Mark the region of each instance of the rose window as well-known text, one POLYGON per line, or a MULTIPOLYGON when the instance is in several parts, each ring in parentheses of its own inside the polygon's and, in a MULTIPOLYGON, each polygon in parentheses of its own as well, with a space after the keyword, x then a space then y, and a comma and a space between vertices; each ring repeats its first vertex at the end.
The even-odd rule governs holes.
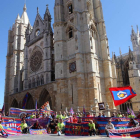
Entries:
POLYGON ((40 51, 36 51, 36 53, 35 51, 31 57, 30 66, 32 71, 35 72, 39 70, 41 66, 42 62, 42 53, 40 51))

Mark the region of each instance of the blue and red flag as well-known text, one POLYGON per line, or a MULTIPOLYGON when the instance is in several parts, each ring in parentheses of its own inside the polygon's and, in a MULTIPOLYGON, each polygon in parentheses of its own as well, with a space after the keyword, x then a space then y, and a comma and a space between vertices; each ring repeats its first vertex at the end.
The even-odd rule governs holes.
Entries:
POLYGON ((131 113, 129 108, 127 106, 127 113, 131 113))
POLYGON ((112 95, 114 102, 115 106, 121 105, 122 104, 126 102, 137 95, 133 90, 132 87, 128 86, 129 87, 119 87, 109 88, 110 91, 112 95))
POLYGON ((70 112, 73 116, 74 113, 73 108, 71 106, 70 112))

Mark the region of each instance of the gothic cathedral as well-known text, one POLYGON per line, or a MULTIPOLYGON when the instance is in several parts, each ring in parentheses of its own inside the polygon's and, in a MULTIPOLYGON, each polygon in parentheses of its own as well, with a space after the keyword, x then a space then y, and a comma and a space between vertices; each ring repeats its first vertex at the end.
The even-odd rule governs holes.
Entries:
POLYGON ((84 104, 88 111, 91 106, 95 107, 96 102, 103 102, 109 105, 110 109, 115 109, 109 87, 117 87, 117 82, 116 65, 114 59, 110 60, 110 56, 105 24, 103 16, 102 6, 100 0, 55 0, 53 32, 51 25, 51 16, 47 5, 47 7, 43 18, 40 16, 38 8, 35 21, 33 26, 31 26, 27 13, 26 4, 23 9, 23 13, 21 17, 18 15, 13 26, 9 31, 8 43, 5 89, 5 106, 7 111, 11 107, 22 108, 24 98, 28 96, 28 97, 25 109, 35 109, 35 101, 37 100, 39 109, 46 101, 50 102, 51 109, 59 111, 60 110, 65 110, 66 107, 73 107, 75 111, 77 107, 83 107, 84 104))

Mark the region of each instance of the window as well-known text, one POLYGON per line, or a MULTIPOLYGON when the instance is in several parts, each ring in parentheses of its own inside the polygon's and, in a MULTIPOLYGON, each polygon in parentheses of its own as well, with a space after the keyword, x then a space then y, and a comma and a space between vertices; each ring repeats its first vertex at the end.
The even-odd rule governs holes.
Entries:
POLYGON ((68 6, 69 14, 72 14, 73 13, 73 9, 72 4, 68 6))
POLYGON ((133 110, 132 103, 129 101, 121 105, 120 106, 120 111, 124 113, 128 112, 127 111, 127 109, 132 110, 133 110))
POLYGON ((68 33, 69 39, 73 37, 73 29, 70 27, 68 31, 68 33))
POLYGON ((36 36, 39 36, 40 34, 40 30, 37 30, 36 32, 36 36))

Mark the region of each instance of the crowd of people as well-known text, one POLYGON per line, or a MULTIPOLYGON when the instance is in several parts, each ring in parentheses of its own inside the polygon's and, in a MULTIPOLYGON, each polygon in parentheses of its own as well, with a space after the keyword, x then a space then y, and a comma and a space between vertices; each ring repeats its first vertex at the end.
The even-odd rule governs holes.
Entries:
MULTIPOLYGON (((50 123, 46 125, 47 132, 50 133, 55 134, 53 133, 58 133, 58 137, 59 136, 63 133, 65 133, 65 124, 63 121, 69 118, 72 118, 71 122, 74 123, 80 124, 84 121, 82 121, 82 117, 95 117, 102 118, 107 116, 103 113, 99 113, 97 116, 93 113, 87 112, 89 113, 76 113, 72 114, 69 112, 70 113, 66 113, 64 110, 63 114, 61 111, 52 113, 52 114, 47 113, 49 114, 41 113, 40 111, 38 112, 30 114, 32 115, 27 114, 23 114, 19 117, 21 117, 21 124, 17 127, 21 127, 21 130, 23 134, 25 134, 29 133, 29 129, 43 129, 43 128, 40 124, 38 120, 38 118, 42 118, 42 119, 46 118, 50 118, 50 123), (26 122, 29 119, 36 119, 36 121, 33 125, 29 126, 28 126, 26 122)), ((130 113, 129 113, 125 115, 120 112, 118 113, 113 113, 111 116, 111 118, 130 118, 130 123, 132 127, 136 127, 139 126, 139 123, 133 119, 136 117, 130 113)), ((96 121, 90 120, 88 124, 89 130, 89 134, 90 136, 100 134, 98 128, 98 123, 97 125, 96 121)), ((109 136, 109 129, 115 129, 114 125, 110 122, 113 120, 109 119, 108 123, 105 128, 105 133, 106 131, 107 136, 109 136)), ((4 136, 3 131, 7 132, 2 128, 4 127, 1 125, 2 121, 1 119, 0 124, 0 133, 4 136)), ((136 118, 140 119, 140 112, 136 118)))

